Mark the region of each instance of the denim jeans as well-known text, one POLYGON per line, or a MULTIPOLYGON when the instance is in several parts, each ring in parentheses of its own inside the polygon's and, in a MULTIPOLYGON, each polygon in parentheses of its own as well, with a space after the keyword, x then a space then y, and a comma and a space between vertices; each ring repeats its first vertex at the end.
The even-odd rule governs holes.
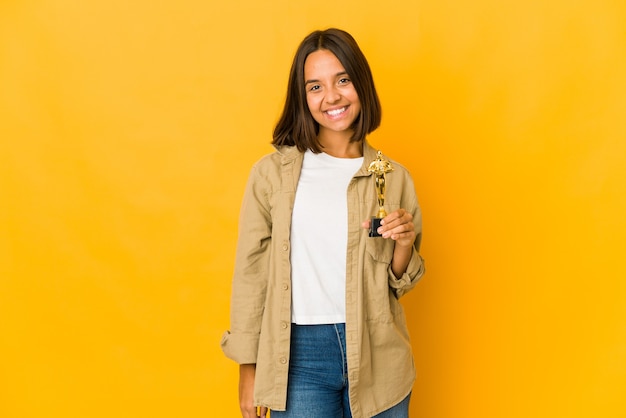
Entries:
MULTIPOLYGON (((333 418, 351 418, 348 391, 347 362, 345 348, 345 324, 311 325, 300 325, 292 324, 290 364, 289 369, 287 401, 286 411, 271 411, 271 418, 310 418, 314 417, 333 418)), ((408 418, 409 395, 399 404, 375 416, 375 418, 408 418)))

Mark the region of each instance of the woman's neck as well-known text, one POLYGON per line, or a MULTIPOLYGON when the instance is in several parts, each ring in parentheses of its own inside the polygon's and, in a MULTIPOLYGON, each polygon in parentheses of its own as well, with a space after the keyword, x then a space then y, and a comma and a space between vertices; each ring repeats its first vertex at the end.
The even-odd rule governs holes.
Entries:
POLYGON ((341 158, 357 158, 363 156, 363 141, 359 141, 349 142, 353 132, 347 132, 321 132, 317 139, 322 147, 323 152, 334 157, 341 158))

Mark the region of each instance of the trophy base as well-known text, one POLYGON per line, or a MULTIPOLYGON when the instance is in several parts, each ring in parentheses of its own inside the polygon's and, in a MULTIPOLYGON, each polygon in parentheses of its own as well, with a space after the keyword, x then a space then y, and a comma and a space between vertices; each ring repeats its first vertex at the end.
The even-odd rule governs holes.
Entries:
POLYGON ((372 217, 371 220, 369 232, 369 237, 381 237, 382 235, 377 232, 377 230, 381 225, 382 218, 380 218, 372 217))

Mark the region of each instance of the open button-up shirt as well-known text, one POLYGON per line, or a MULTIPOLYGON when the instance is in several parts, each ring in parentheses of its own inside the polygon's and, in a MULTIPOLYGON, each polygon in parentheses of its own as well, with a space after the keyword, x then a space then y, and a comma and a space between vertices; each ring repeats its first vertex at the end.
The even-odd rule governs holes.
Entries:
MULTIPOLYGON (((376 214, 378 205, 374 182, 366 167, 376 158, 376 151, 364 141, 364 163, 348 185, 348 238, 346 274, 346 342, 350 403, 353 417, 370 417, 397 404, 410 393, 415 377, 414 364, 404 312, 398 298, 414 287, 424 272, 423 260, 418 252, 421 238, 421 214, 411 176, 403 166, 392 161, 394 171, 386 174, 385 207, 388 212, 403 208, 412 214, 417 236, 407 271, 400 277, 395 277, 390 266, 394 248, 394 240, 370 237, 361 226, 362 221, 376 214)), ((240 215, 239 234, 231 297, 231 329, 224 334, 221 345, 225 355, 240 364, 256 364, 255 403, 276 410, 285 410, 290 350, 291 294, 290 235, 292 209, 304 155, 294 147, 285 146, 264 157, 253 167, 246 187, 240 215)))

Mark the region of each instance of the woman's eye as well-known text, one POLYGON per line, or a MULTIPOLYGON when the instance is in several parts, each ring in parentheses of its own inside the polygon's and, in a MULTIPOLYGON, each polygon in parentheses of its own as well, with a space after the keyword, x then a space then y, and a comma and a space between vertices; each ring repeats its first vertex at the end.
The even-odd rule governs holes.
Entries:
POLYGON ((320 89, 320 86, 318 85, 311 85, 313 86, 309 87, 309 91, 316 91, 320 89))
POLYGON ((342 84, 346 84, 350 82, 350 79, 346 78, 343 78, 339 80, 339 83, 342 84))

